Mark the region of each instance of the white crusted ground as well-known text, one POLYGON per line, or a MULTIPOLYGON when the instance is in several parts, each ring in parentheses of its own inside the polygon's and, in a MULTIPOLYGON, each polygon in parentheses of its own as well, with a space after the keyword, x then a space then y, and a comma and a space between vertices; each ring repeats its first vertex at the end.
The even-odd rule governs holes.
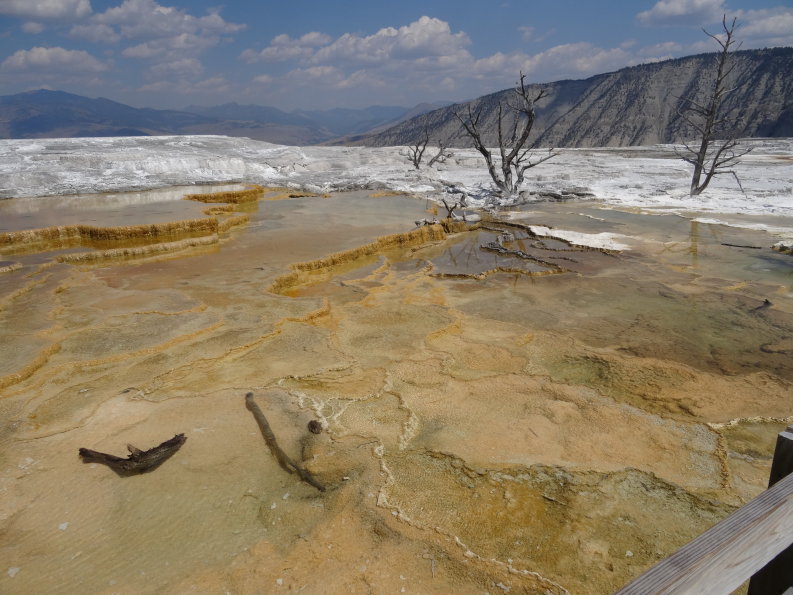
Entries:
MULTIPOLYGON (((321 191, 361 188, 400 190, 422 194, 432 199, 466 197, 468 206, 513 205, 516 199, 496 199, 482 158, 472 149, 453 149, 453 156, 442 164, 417 170, 407 161, 407 148, 313 147, 282 146, 248 139, 217 136, 146 137, 0 140, 0 198, 24 197, 148 189, 175 185, 233 181, 296 186, 321 191)), ((525 187, 528 192, 541 191, 563 192, 570 189, 586 190, 610 206, 705 217, 708 221, 765 228, 784 238, 793 237, 793 139, 752 139, 744 141, 754 148, 736 168, 744 191, 730 174, 716 178, 703 196, 691 198, 687 193, 691 168, 676 156, 674 146, 580 149, 561 149, 558 156, 529 171, 525 187)), ((525 192, 522 200, 536 200, 525 192)))

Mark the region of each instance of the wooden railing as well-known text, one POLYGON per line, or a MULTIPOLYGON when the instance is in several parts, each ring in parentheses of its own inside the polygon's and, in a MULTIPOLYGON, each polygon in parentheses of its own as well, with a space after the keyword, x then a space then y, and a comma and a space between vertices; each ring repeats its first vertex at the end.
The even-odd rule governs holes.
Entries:
POLYGON ((793 425, 778 435, 768 489, 741 508, 621 589, 617 595, 690 594, 727 595, 739 587, 750 577, 749 595, 775 595, 783 593, 793 584, 793 487, 793 425))

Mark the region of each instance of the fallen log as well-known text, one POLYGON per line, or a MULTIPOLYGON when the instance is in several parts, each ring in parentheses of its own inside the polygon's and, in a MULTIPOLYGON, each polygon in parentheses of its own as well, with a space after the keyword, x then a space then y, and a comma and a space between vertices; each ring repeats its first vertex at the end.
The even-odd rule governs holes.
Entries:
POLYGON ((277 442, 274 434, 264 414, 254 400, 254 396, 252 392, 246 393, 246 407, 251 411, 259 426, 262 434, 266 443, 282 468, 289 472, 294 472, 305 482, 322 492, 326 489, 311 473, 301 467, 290 458, 280 447, 277 442))
POLYGON ((82 457, 84 463, 100 463, 106 465, 122 476, 135 475, 150 471, 156 468, 173 455, 186 441, 185 435, 181 433, 153 448, 143 451, 131 445, 126 445, 131 454, 125 458, 84 448, 79 448, 79 456, 82 457))

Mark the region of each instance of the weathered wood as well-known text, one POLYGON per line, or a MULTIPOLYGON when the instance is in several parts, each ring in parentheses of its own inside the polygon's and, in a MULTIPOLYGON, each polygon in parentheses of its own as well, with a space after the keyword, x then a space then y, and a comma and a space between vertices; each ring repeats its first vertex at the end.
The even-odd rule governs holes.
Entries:
POLYGON ((304 481, 322 492, 326 489, 311 473, 301 467, 290 458, 280 447, 277 442, 274 434, 264 414, 254 400, 254 394, 250 392, 246 394, 246 407, 251 411, 259 426, 262 434, 266 443, 282 468, 291 473, 293 471, 304 481))
POLYGON ((710 595, 727 594, 732 592, 793 542, 793 474, 786 476, 756 498, 621 589, 617 595, 676 594, 706 593, 710 595))
MULTIPOLYGON (((793 586, 793 545, 791 545, 755 574, 751 579, 747 595, 764 595, 784 592, 787 588, 793 586)), ((793 426, 788 426, 786 430, 778 435, 769 481, 769 489, 784 478, 793 474, 793 426)))
POLYGON ((184 433, 176 435, 172 438, 151 449, 143 451, 131 445, 126 445, 131 454, 125 458, 84 448, 79 448, 79 454, 85 463, 90 463, 94 462, 106 465, 122 476, 126 476, 138 474, 153 470, 174 454, 186 440, 184 433))
POLYGON ((781 432, 778 436, 769 479, 769 487, 771 487, 783 478, 793 472, 793 425, 787 427, 785 431, 781 432))

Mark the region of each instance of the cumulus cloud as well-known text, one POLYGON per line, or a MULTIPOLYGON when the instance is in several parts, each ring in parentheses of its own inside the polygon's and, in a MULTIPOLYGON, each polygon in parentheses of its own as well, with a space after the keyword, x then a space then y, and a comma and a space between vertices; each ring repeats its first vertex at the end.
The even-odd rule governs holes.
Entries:
POLYGON ((318 82, 331 82, 335 83, 343 79, 342 71, 332 66, 323 65, 325 66, 314 66, 306 68, 299 68, 291 71, 287 76, 292 79, 300 81, 305 81, 310 84, 318 82))
POLYGON ((768 46, 786 46, 793 45, 793 8, 780 7, 778 8, 741 11, 737 14, 740 25, 738 32, 740 39, 746 39, 752 47, 763 45, 768 46))
MULTIPOLYGON (((296 38, 283 35, 273 38, 267 48, 260 51, 248 50, 239 56, 248 62, 271 61, 294 61, 296 66, 284 76, 285 87, 298 85, 322 88, 329 93, 353 89, 388 92, 388 101, 409 101, 416 96, 437 95, 439 90, 473 96, 512 85, 521 70, 536 82, 555 80, 561 77, 580 78, 657 58, 655 52, 648 56, 640 56, 636 42, 630 41, 613 48, 602 48, 589 43, 578 43, 559 45, 534 55, 519 51, 508 53, 500 52, 477 58, 467 50, 471 42, 465 32, 453 32, 448 23, 432 17, 422 17, 406 26, 383 28, 371 35, 346 33, 332 40, 322 34, 312 33, 296 38)), ((271 75, 262 75, 253 81, 268 84, 273 81, 271 75)), ((526 34, 535 34, 528 28, 522 28, 526 34)))
POLYGON ((82 39, 95 43, 101 43, 114 44, 121 40, 121 35, 113 28, 105 24, 93 23, 84 25, 76 25, 72 27, 69 33, 70 37, 82 39))
POLYGON ((23 18, 38 20, 75 20, 83 18, 91 14, 92 10, 90 0, 1 0, 0 5, 0 14, 5 14, 23 18))
POLYGON ((28 74, 43 73, 74 74, 95 74, 108 70, 108 65, 100 61, 90 54, 81 50, 68 50, 61 47, 35 47, 29 50, 19 50, 10 56, 0 64, 0 69, 9 72, 15 72, 28 74))
POLYGON ((309 58, 314 52, 314 48, 331 43, 332 37, 319 32, 311 32, 293 40, 289 35, 281 34, 272 39, 269 46, 260 52, 249 49, 244 51, 240 57, 248 63, 261 61, 268 62, 275 62, 309 58))
POLYGON ((628 50, 622 47, 612 48, 601 48, 589 43, 582 42, 555 46, 537 54, 530 55, 520 52, 508 54, 498 53, 475 61, 465 70, 471 75, 484 80, 498 77, 500 73, 509 73, 509 77, 515 77, 520 70, 534 81, 542 82, 563 78, 583 78, 594 74, 618 69, 636 61, 628 50))
POLYGON ((663 57, 669 57, 683 53, 684 47, 680 44, 676 42, 664 42, 644 47, 639 50, 639 55, 646 57, 656 58, 663 57))
POLYGON ((162 38, 184 34, 214 36, 221 34, 231 33, 244 29, 245 25, 226 22, 216 11, 204 17, 194 17, 182 9, 158 4, 155 0, 125 0, 121 5, 107 9, 104 13, 98 14, 94 18, 97 23, 118 27, 123 37, 133 39, 162 38))
POLYGON ((203 74, 204 68, 200 61, 194 58, 187 58, 179 60, 156 64, 149 69, 149 74, 156 78, 177 78, 194 79, 199 77, 203 74))
POLYGON ((361 36, 353 34, 344 34, 331 44, 319 49, 311 60, 316 63, 343 61, 363 63, 374 63, 395 60, 408 60, 422 58, 457 56, 466 57, 470 55, 464 48, 470 44, 470 40, 464 32, 452 33, 447 22, 431 17, 423 16, 418 20, 401 28, 386 27, 370 36, 361 36))
POLYGON ((125 57, 158 60, 164 63, 189 58, 219 44, 223 36, 242 30, 247 25, 231 23, 223 19, 217 10, 210 11, 207 15, 199 17, 190 14, 184 9, 162 5, 154 0, 124 0, 121 4, 93 15, 89 22, 72 27, 69 35, 95 42, 115 43, 121 40, 130 40, 139 42, 121 52, 125 57))
POLYGON ((659 0, 651 9, 637 14, 637 18, 641 24, 652 26, 659 25, 693 25, 697 26, 720 21, 722 16, 727 10, 724 5, 724 0, 659 0))
POLYGON ((158 58, 172 61, 187 56, 202 52, 214 46, 217 42, 213 39, 190 33, 182 33, 171 37, 166 37, 150 40, 123 50, 122 55, 129 58, 153 59, 158 58))

